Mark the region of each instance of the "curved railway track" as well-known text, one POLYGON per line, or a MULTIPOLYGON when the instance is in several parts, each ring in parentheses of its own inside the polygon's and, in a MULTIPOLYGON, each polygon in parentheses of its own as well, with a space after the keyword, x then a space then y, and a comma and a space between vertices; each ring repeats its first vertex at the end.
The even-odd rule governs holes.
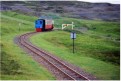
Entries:
POLYGON ((25 48, 31 52, 35 54, 40 58, 41 58, 45 61, 53 68, 54 68, 60 73, 64 75, 64 78, 62 79, 67 80, 88 80, 89 81, 89 79, 83 75, 76 71, 72 68, 62 62, 56 58, 44 51, 40 49, 35 46, 30 42, 29 41, 29 37, 34 34, 36 34, 36 32, 31 32, 33 33, 27 33, 22 35, 18 37, 18 42, 21 46, 25 48))

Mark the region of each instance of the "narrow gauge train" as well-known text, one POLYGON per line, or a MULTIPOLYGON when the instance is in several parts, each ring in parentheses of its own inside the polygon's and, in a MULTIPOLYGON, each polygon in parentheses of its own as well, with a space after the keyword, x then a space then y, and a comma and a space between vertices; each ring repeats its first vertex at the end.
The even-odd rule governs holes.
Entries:
POLYGON ((53 29, 53 20, 45 19, 39 19, 35 21, 35 24, 36 32, 48 31, 53 29))

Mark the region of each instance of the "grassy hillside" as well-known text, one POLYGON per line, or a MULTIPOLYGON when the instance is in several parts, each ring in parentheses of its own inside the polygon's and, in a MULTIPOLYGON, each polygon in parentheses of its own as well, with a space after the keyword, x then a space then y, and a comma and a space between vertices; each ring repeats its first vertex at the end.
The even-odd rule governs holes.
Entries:
POLYGON ((59 19, 55 19, 54 24, 56 28, 61 28, 61 25, 65 23, 65 24, 68 23, 66 24, 74 22, 75 27, 74 28, 74 29, 78 29, 82 27, 84 27, 88 29, 88 33, 87 31, 86 34, 91 35, 97 36, 100 37, 101 36, 102 38, 102 36, 106 37, 110 37, 112 39, 119 40, 120 38, 119 39, 120 35, 119 37, 120 33, 120 26, 119 28, 120 24, 119 22, 109 22, 97 20, 85 20, 81 19, 67 18, 61 18, 59 19))
MULTIPOLYGON (((61 17, 57 19, 54 19, 54 27, 57 28, 61 28, 61 24, 66 23, 70 23, 73 21, 75 26, 75 30, 74 30, 77 34, 77 38, 75 41, 75 52, 73 55, 72 50, 72 41, 70 38, 70 33, 71 31, 69 27, 65 30, 63 31, 59 30, 59 31, 46 32, 36 35, 31 38, 31 41, 36 45, 52 53, 69 62, 82 68, 88 72, 89 72, 101 79, 118 80, 120 76, 120 65, 119 67, 120 59, 120 48, 119 43, 120 37, 119 39, 120 33, 119 35, 120 31, 119 22, 108 22, 96 20, 86 20, 70 18, 61 17), (86 28, 86 31, 83 32, 83 28, 86 28)), ((14 44, 13 40, 15 36, 28 32, 31 32, 35 30, 34 28, 34 24, 33 22, 38 18, 28 16, 14 12, 2 12, 2 18, 1 25, 2 33, 1 31, 2 39, 1 43, 2 49, 2 69, 1 71, 2 75, 2 79, 55 79, 46 69, 39 65, 29 56, 15 44, 14 44), (16 65, 16 67, 13 66, 16 65)))
POLYGON ((8 80, 26 80, 36 80, 41 79, 39 80, 55 79, 50 72, 49 72, 42 66, 37 63, 32 58, 32 57, 27 54, 19 47, 14 43, 14 38, 18 35, 28 32, 30 32, 34 31, 34 26, 33 22, 36 17, 32 17, 20 14, 18 14, 14 12, 3 12, 1 16, 1 40, 0 44, 2 48, 1 51, 1 79, 8 80), (20 32, 19 29, 19 23, 21 23, 20 28, 20 32), (16 16, 14 15, 15 13, 16 15, 16 16))
POLYGON ((56 1, 9 1, 11 2, 7 1, 2 1, 1 4, 1 8, 5 10, 6 9, 10 10, 14 10, 15 11, 16 9, 16 12, 22 13, 30 15, 34 15, 39 16, 44 15, 49 13, 53 13, 53 12, 58 14, 64 17, 78 18, 89 19, 94 19, 92 20, 98 19, 108 21, 119 21, 120 19, 120 4, 101 3, 93 3, 78 1, 58 1, 60 2, 56 1))
POLYGON ((73 20, 75 27, 75 31, 77 34, 77 38, 75 41, 75 52, 73 55, 72 50, 72 39, 70 39, 70 36, 71 28, 67 28, 66 30, 62 31, 58 30, 60 31, 45 32, 38 35, 32 37, 31 39, 32 43, 33 43, 39 47, 43 48, 52 53, 71 63, 80 67, 93 74, 99 78, 102 79, 115 80, 119 79, 120 71, 120 66, 119 68, 120 60, 120 53, 119 36, 120 30, 119 23, 117 22, 107 22, 96 20, 98 21, 86 20, 82 20, 70 18, 61 18, 55 20, 55 25, 54 23, 55 28, 61 28, 61 24, 64 23, 71 23, 73 20), (81 27, 87 28, 87 31, 85 32, 81 32, 81 27))
POLYGON ((82 34, 82 35, 77 34, 77 39, 75 41, 75 52, 73 55, 72 50, 72 40, 70 38, 70 33, 62 31, 52 31, 54 32, 49 32, 36 35, 31 38, 32 43, 33 43, 39 47, 43 48, 44 50, 46 47, 46 50, 58 56, 63 59, 68 61, 73 64, 78 66, 93 74, 99 78, 102 79, 108 79, 112 80, 119 79, 120 68, 119 65, 115 64, 116 63, 118 62, 119 64, 119 58, 112 55, 110 54, 112 53, 105 53, 107 50, 107 52, 111 52, 120 49, 114 44, 113 44, 106 42, 106 40, 92 38, 88 36, 82 34), (113 60, 113 65, 112 63, 113 60), (114 62, 115 60, 115 63, 114 62))

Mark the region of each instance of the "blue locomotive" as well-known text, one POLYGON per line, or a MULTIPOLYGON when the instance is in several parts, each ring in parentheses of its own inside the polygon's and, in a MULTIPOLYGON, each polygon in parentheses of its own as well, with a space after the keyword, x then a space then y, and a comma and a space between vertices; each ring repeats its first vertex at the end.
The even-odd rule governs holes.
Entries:
POLYGON ((35 27, 37 32, 39 32, 51 30, 53 29, 53 20, 49 19, 39 19, 35 21, 35 27))

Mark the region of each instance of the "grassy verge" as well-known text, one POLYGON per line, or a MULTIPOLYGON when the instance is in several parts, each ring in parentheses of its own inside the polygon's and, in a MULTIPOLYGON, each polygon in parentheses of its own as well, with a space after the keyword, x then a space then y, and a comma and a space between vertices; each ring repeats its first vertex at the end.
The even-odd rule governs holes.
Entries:
MULTIPOLYGON (((29 19, 27 21, 28 16, 22 15, 23 14, 19 15, 18 13, 17 17, 12 18, 10 15, 12 13, 10 12, 7 14, 6 15, 4 11, 4 15, 1 15, 1 40, 0 44, 2 48, 1 51, 1 79, 6 80, 42 80, 55 79, 55 77, 42 66, 37 63, 37 62, 32 59, 32 57, 27 54, 19 47, 15 44, 13 39, 18 35, 28 32, 32 32, 34 29, 34 23, 29 19), (20 32, 19 29, 19 23, 23 22, 24 21, 25 22, 20 25, 20 32), (23 18, 27 18, 25 19, 23 20, 23 18)), ((32 17, 28 17, 30 18, 32 17)))
MULTIPOLYGON (((120 24, 119 22, 108 22, 96 20, 86 20, 82 19, 68 18, 61 18, 59 19, 55 19, 54 26, 56 28, 61 28, 61 25, 64 24, 68 24, 74 22, 74 29, 78 29, 79 28, 84 27, 88 29, 88 33, 86 34, 91 35, 98 36, 96 35, 100 36, 109 37, 112 39, 119 40, 120 38, 119 34, 120 36, 120 26, 119 28, 120 24)), ((67 28, 69 28, 68 26, 67 28)))
POLYGON ((31 38, 32 43, 33 43, 39 47, 40 47, 47 50, 48 51, 69 62, 86 70, 86 71, 91 73, 98 77, 98 78, 107 80, 112 80, 119 79, 120 75, 120 69, 119 65, 115 64, 116 62, 112 64, 111 60, 113 59, 114 60, 119 62, 119 59, 115 59, 115 55, 113 58, 112 55, 104 53, 107 51, 111 52, 117 50, 119 50, 119 46, 117 44, 115 45, 114 43, 106 41, 106 40, 98 38, 99 39, 92 38, 87 35, 83 34, 80 35, 79 33, 77 36, 77 40, 76 38, 75 43, 76 41, 75 46, 76 44, 75 49, 76 53, 73 54, 72 51, 72 40, 70 38, 70 33, 62 31, 53 31, 51 32, 43 33, 36 35, 31 38))
MULTIPOLYGON (((86 33, 77 32, 77 38, 75 41, 76 48, 75 46, 76 53, 74 55, 72 52, 72 41, 70 38, 70 30, 66 31, 60 31, 46 32, 32 37, 31 40, 34 44, 58 56, 63 59, 68 61, 73 64, 82 68, 98 77, 98 78, 103 79, 114 80, 118 80, 120 76, 119 59, 120 61, 120 52, 119 47, 120 49, 119 42, 119 31, 120 27, 119 26, 119 22, 107 22, 103 21, 87 20, 78 19, 61 17, 61 18, 57 19, 53 19, 55 20, 54 28, 61 28, 61 24, 66 23, 71 23, 73 20, 75 27, 75 29, 80 30, 81 26, 82 27, 88 28, 87 29, 86 33)), ((55 79, 48 71, 41 66, 36 63, 32 58, 25 53, 13 42, 13 38, 18 35, 35 30, 34 27, 34 20, 38 19, 37 18, 28 16, 14 12, 2 12, 2 16, 1 27, 2 31, 0 32, 2 36, 1 42, 0 43, 2 47, 1 53, 2 52, 1 58, 2 60, 2 69, 1 71, 2 75, 1 79, 32 79, 30 80, 37 79, 55 79)))

